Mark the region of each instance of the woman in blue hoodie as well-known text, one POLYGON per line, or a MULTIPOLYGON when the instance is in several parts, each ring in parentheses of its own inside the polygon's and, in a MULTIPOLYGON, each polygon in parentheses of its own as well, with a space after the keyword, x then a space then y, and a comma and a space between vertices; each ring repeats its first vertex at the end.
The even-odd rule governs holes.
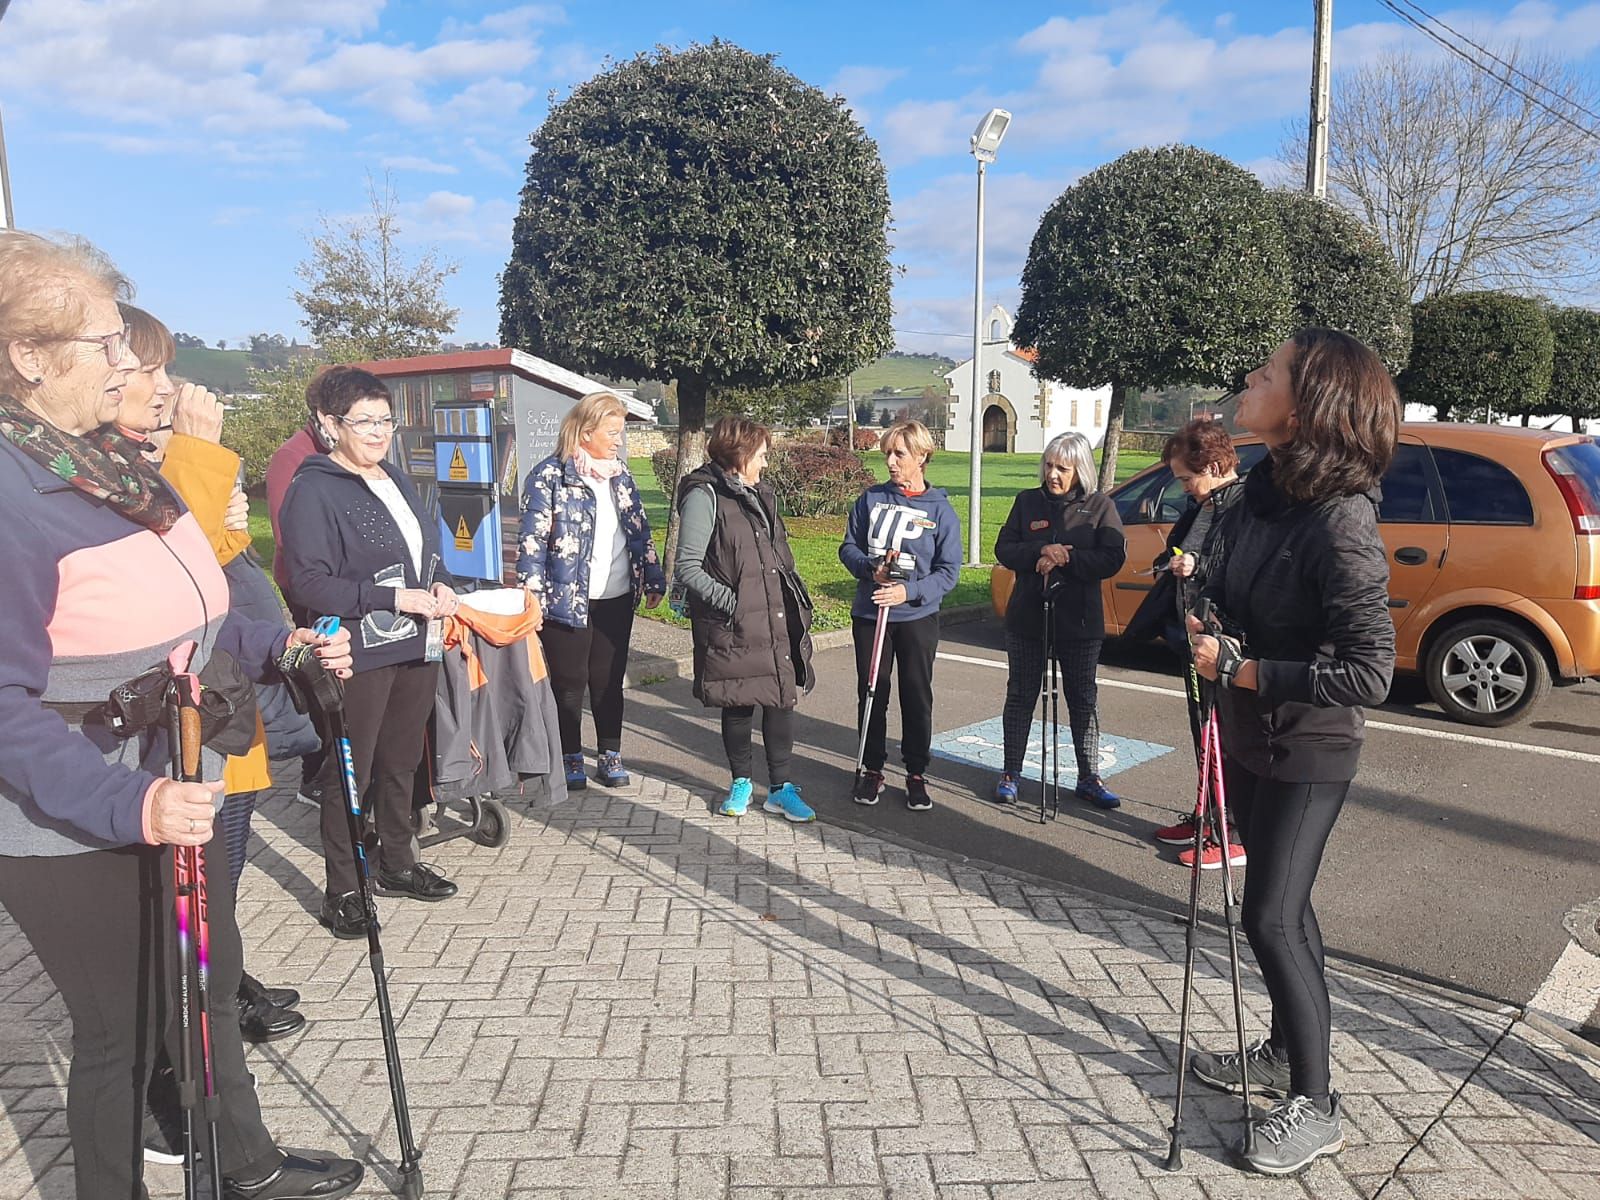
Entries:
MULTIPOLYGON (((957 584, 961 562, 961 525, 943 490, 927 486, 925 471, 935 447, 927 427, 915 420, 893 424, 879 439, 891 479, 867 489, 853 506, 839 553, 840 561, 859 581, 851 616, 858 676, 858 713, 865 701, 879 609, 888 608, 888 625, 879 666, 880 683, 888 683, 895 663, 899 666, 902 727, 901 751, 906 773, 906 807, 919 811, 932 808, 924 773, 930 760, 932 732, 932 674, 939 636, 939 612, 944 596, 957 584)), ((863 770, 853 794, 857 804, 876 805, 882 786, 886 749, 887 688, 880 686, 869 715, 863 770)))

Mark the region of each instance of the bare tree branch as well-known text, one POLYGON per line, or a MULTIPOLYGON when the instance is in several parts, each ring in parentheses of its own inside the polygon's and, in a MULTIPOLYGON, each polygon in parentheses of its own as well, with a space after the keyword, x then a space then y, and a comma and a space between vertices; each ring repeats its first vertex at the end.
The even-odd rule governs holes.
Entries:
MULTIPOLYGON (((1536 104, 1506 66, 1487 73, 1457 59, 1427 60, 1400 51, 1336 76, 1329 164, 1329 195, 1376 229, 1395 258, 1414 299, 1463 290, 1489 288, 1555 294, 1581 292, 1600 276, 1600 133, 1549 111, 1565 107, 1546 92, 1536 104)), ((1552 55, 1511 48, 1495 51, 1509 67, 1580 106, 1595 106, 1594 84, 1552 55)), ((1285 162, 1304 161, 1304 133, 1288 137, 1280 153, 1285 162)))

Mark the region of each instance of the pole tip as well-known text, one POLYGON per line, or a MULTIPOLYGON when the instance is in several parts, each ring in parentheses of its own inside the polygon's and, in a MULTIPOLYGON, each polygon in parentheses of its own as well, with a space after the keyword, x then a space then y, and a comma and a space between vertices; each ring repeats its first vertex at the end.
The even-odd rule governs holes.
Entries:
POLYGON ((1182 1148, 1175 1133, 1163 1168, 1171 1173, 1182 1169, 1183 1161, 1182 1148))

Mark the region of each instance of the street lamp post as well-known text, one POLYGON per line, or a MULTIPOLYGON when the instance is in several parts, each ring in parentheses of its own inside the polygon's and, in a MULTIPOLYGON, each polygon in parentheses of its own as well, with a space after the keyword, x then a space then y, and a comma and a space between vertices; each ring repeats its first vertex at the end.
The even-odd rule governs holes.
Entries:
POLYGON ((979 408, 982 390, 984 205, 985 166, 996 160, 998 149, 1012 120, 1010 112, 999 108, 988 111, 971 137, 970 150, 977 161, 977 186, 974 321, 971 398, 969 407, 970 425, 970 454, 968 544, 968 565, 980 565, 982 415, 979 408))
MULTIPOLYGON (((9 174, 5 149, 3 124, 0 124, 0 229, 11 229, 15 227, 10 188, 9 174)), ((3 19, 11 0, 0 0, 0 19, 3 19)))

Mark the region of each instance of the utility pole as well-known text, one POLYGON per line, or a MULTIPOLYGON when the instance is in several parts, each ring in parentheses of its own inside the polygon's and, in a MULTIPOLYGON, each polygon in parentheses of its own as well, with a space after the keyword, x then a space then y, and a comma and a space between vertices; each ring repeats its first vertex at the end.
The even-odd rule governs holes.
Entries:
MULTIPOLYGON (((4 139, 3 122, 0 122, 0 229, 14 229, 15 225, 10 188, 9 174, 4 139)), ((4 17, 11 0, 0 0, 0 20, 4 17)))
POLYGON ((1306 191, 1319 200, 1326 198, 1329 130, 1330 86, 1333 0, 1315 0, 1315 32, 1307 154, 1306 191))
POLYGON ((854 451, 856 425, 853 396, 853 372, 845 376, 846 428, 847 432, 846 449, 854 451))

